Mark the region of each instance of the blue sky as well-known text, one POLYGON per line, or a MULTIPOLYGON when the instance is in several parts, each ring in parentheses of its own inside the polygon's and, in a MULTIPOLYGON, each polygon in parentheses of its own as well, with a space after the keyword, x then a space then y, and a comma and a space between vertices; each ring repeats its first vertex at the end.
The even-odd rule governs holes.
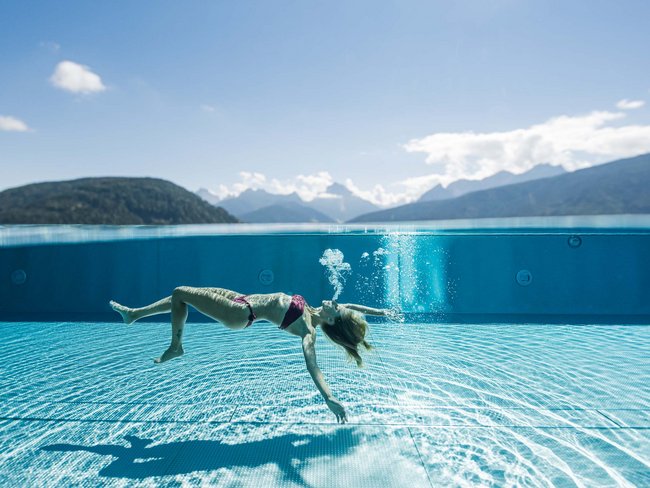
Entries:
POLYGON ((276 192, 299 191, 306 199, 322 191, 334 180, 345 184, 364 197, 389 205, 410 200, 436 184, 460 178, 481 178, 503 169, 519 172, 545 161, 572 169, 650 151, 650 36, 650 1, 455 0, 450 1, 182 1, 41 2, 27 1, 0 2, 0 189, 41 181, 105 175, 152 176, 170 180, 192 191, 204 187, 226 196, 250 187, 263 187, 276 192))

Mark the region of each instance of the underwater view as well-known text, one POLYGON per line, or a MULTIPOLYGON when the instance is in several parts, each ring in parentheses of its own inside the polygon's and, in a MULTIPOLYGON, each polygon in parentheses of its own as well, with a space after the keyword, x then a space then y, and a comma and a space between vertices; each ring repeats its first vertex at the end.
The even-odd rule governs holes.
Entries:
POLYGON ((423 486, 643 486, 650 483, 650 336, 643 296, 637 296, 649 233, 639 218, 628 228, 602 218, 596 231, 587 220, 545 228, 530 223, 482 229, 395 231, 332 228, 328 233, 309 228, 232 234, 188 228, 163 228, 164 236, 152 236, 156 228, 68 228, 3 230, 2 263, 21 264, 2 291, 20 314, 28 316, 31 303, 58 319, 0 322, 0 400, 0 484, 4 486, 423 486), (171 329, 168 313, 127 325, 108 305, 109 297, 133 304, 134 285, 140 289, 139 306, 159 298, 166 281, 207 286, 214 279, 239 291, 247 281, 257 293, 278 289, 301 291, 315 307, 319 298, 382 306, 386 316, 369 315, 362 369, 320 330, 316 336, 318 364, 335 397, 345 406, 347 423, 337 423, 311 378, 298 338, 261 319, 240 330, 232 330, 192 310, 183 335, 184 356, 157 365, 153 362, 167 346, 171 329), (496 257, 506 248, 524 262, 497 261, 475 268, 481 252, 476 243, 496 257), (217 274, 225 265, 215 254, 248 255, 247 266, 238 262, 239 273, 217 274), (630 251, 589 274, 590 262, 615 247, 630 251), (248 245, 279 256, 278 246, 292 257, 291 265, 246 251, 248 245), (575 271, 539 266, 545 259, 559 263, 568 258, 575 271), (309 285, 291 274, 294 268, 318 278, 309 285), (594 282, 606 287, 597 308, 593 303, 594 282), (187 257, 176 263, 163 258, 168 248, 187 257), (536 316, 536 307, 576 312, 536 316), (143 265, 140 258, 154 249, 159 258, 143 265), (519 267, 525 265, 529 275, 522 282, 519 267), (93 313, 95 320, 74 318, 93 313), (585 285, 590 297, 580 298, 585 285))

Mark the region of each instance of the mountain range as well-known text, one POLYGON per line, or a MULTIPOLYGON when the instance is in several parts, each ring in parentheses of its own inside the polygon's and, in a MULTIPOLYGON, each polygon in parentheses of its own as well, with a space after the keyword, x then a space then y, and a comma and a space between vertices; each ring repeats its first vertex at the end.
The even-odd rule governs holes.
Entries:
POLYGON ((483 190, 511 184, 519 183, 558 175, 567 172, 562 166, 555 166, 548 164, 539 164, 528 171, 520 174, 516 174, 506 171, 501 171, 489 177, 479 180, 470 180, 464 179, 458 180, 445 187, 438 185, 423 194, 419 199, 420 202, 438 200, 457 197, 471 192, 483 190))
MULTIPOLYGON (((325 193, 310 201, 303 201, 297 193, 285 194, 273 194, 261 189, 256 190, 250 189, 244 191, 240 195, 222 200, 206 189, 200 189, 196 194, 211 203, 220 206, 244 222, 257 223, 288 223, 309 222, 318 223, 347 222, 366 214, 381 211, 380 207, 355 195, 344 186, 338 183, 333 183, 326 189, 325 193)), ((524 173, 518 175, 504 170, 482 180, 458 180, 445 188, 439 185, 424 193, 418 201, 432 201, 457 197, 475 191, 553 176, 565 173, 564 167, 541 164, 524 173)))
POLYGON ((421 201, 359 216, 351 222, 381 222, 423 220, 568 215, 631 214, 650 213, 650 153, 550 177, 467 193, 457 197, 430 201, 421 201))
POLYGON ((355 195, 343 185, 334 183, 326 189, 325 193, 310 201, 303 201, 297 193, 285 194, 273 194, 261 189, 248 189, 237 196, 221 200, 206 189, 200 189, 197 194, 209 202, 220 206, 244 222, 260 223, 283 222, 320 222, 324 223, 339 222, 344 222, 362 214, 379 210, 378 206, 355 195))
POLYGON ((116 225, 222 223, 242 221, 259 223, 282 222, 379 222, 473 218, 565 215, 629 214, 650 213, 650 153, 567 173, 560 167, 541 165, 519 176, 504 172, 476 181, 461 180, 445 188, 435 187, 415 203, 384 210, 356 196, 342 185, 334 184, 316 199, 306 202, 295 193, 288 195, 275 195, 262 190, 249 190, 234 198, 216 201, 217 206, 171 182, 154 178, 104 177, 32 184, 0 192, 0 224, 112 224, 116 225))

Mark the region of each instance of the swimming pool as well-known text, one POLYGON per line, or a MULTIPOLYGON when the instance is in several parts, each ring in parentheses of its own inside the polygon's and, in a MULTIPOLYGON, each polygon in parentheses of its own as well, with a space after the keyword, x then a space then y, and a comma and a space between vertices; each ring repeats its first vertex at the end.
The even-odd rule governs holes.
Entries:
POLYGON ((209 261, 202 275, 192 263, 215 249, 216 241, 192 234, 172 243, 169 236, 128 237, 121 241, 83 238, 64 243, 5 242, 2 252, 3 294, 16 302, 0 307, 0 401, 0 486, 48 485, 167 486, 213 484, 217 486, 642 486, 650 484, 650 337, 644 299, 648 272, 644 230, 573 228, 551 232, 493 230, 391 234, 383 232, 289 233, 263 237, 269 247, 255 252, 255 239, 246 236, 224 243, 228 256, 249 256, 239 268, 229 263, 225 272, 209 261), (135 290, 130 302, 144 301, 176 280, 206 280, 220 273, 233 282, 253 276, 253 289, 273 286, 290 291, 301 283, 299 272, 286 270, 304 251, 316 253, 315 269, 322 280, 307 286, 306 294, 331 296, 332 290, 316 260, 325 248, 342 248, 353 266, 341 299, 348 302, 368 295, 367 302, 399 304, 406 312, 406 323, 372 322, 369 339, 376 349, 365 356, 367 367, 360 370, 344 360, 343 354, 319 334, 318 361, 335 394, 348 407, 350 424, 337 425, 306 372, 299 341, 265 322, 236 333, 196 315, 187 328, 184 357, 157 366, 152 361, 169 343, 169 323, 161 316, 129 327, 93 310, 95 294, 104 299, 135 290), (563 290, 575 291, 580 284, 597 293, 592 305, 582 293, 576 293, 576 314, 561 315, 571 306, 553 297, 531 299, 526 293, 538 294, 551 288, 545 281, 563 275, 563 290), (20 301, 42 292, 58 280, 63 288, 81 291, 81 312, 58 302, 60 290, 24 310, 20 301), (611 288, 598 291, 592 275, 578 276, 590 261, 613 247, 611 259, 601 267, 611 288), (151 245, 157 252, 143 267, 152 273, 125 284, 122 273, 136 261, 130 257, 150 255, 151 245), (478 294, 489 274, 507 290, 484 292, 497 300, 491 304, 478 294), (161 258, 170 250, 187 252, 183 272, 181 259, 162 271, 161 258), (568 246, 568 237, 580 236, 584 259, 568 246), (522 268, 530 270, 533 282, 521 285, 515 277, 522 268), (562 270, 545 270, 552 258, 565 259, 562 270), (485 254, 497 252, 497 263, 480 264, 485 254), (622 287, 634 296, 619 304, 622 287), (292 241, 286 256, 276 245, 292 241), (466 308, 473 294, 478 312, 466 308), (632 318, 629 322, 612 323, 614 318, 632 318), (455 286, 439 288, 454 277, 455 286), (469 322, 485 311, 487 318, 469 322), (515 256, 505 261, 508 248, 515 256))

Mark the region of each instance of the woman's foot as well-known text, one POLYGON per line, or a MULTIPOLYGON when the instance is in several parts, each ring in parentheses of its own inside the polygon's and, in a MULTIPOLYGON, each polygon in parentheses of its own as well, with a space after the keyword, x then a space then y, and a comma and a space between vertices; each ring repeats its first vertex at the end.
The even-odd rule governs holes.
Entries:
POLYGON ((184 354, 184 350, 183 350, 182 346, 172 347, 171 345, 161 356, 153 361, 158 364, 180 356, 184 354))
POLYGON ((131 309, 120 304, 112 300, 109 303, 112 309, 120 314, 125 324, 129 325, 133 323, 135 320, 132 315, 132 311, 131 309))

